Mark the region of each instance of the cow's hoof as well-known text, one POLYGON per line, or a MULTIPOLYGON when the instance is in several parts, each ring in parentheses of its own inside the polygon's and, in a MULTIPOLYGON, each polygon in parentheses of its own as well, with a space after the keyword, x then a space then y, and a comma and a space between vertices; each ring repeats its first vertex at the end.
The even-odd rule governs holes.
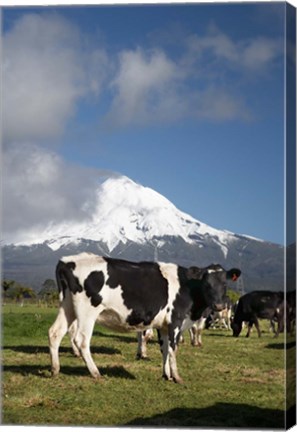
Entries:
POLYGON ((103 376, 99 373, 100 374, 96 374, 92 375, 92 378, 96 381, 100 382, 101 381, 105 381, 105 377, 103 376))
POLYGON ((173 380, 175 383, 183 385, 181 384, 184 384, 184 382, 182 378, 180 377, 174 377, 173 380))
POLYGON ((59 374, 59 369, 52 369, 51 372, 51 377, 54 378, 58 376, 59 374))
POLYGON ((139 354, 137 354, 136 357, 137 360, 143 360, 147 361, 150 360, 148 356, 139 354))
POLYGON ((163 380, 168 381, 173 381, 173 378, 171 377, 166 376, 168 375, 163 374, 162 377, 163 380))

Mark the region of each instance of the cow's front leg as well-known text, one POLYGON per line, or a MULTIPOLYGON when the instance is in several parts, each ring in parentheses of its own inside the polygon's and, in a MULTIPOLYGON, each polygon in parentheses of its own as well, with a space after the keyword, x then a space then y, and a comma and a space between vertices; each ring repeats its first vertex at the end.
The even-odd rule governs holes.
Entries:
POLYGON ((191 345, 194 346, 198 346, 197 329, 197 327, 195 323, 189 330, 191 345))
POLYGON ((250 335, 252 329, 253 323, 253 321, 249 321, 251 322, 248 322, 248 330, 246 335, 247 339, 250 335))
POLYGON ((258 333, 258 337, 261 337, 261 332, 258 319, 256 318, 255 317, 254 324, 255 322, 255 326, 256 328, 258 333))
POLYGON ((163 357, 163 377, 167 380, 175 381, 177 383, 182 383, 183 381, 181 377, 179 376, 177 368, 176 357, 178 338, 180 334, 180 328, 173 329, 169 328, 168 330, 158 330, 158 336, 160 347, 163 357))
POLYGON ((205 326, 206 319, 205 317, 201 317, 192 327, 190 330, 191 331, 192 329, 193 333, 193 337, 191 337, 191 343, 193 346, 202 347, 202 330, 203 330, 205 326))
POLYGON ((183 381, 178 372, 177 365, 176 356, 178 345, 180 334, 181 334, 179 326, 173 327, 174 326, 169 326, 168 331, 169 329, 169 355, 170 373, 173 380, 177 383, 183 383, 183 381))
POLYGON ((138 347, 137 350, 136 358, 139 359, 146 359, 148 358, 147 353, 147 343, 153 336, 153 330, 151 329, 146 329, 148 330, 137 332, 138 347))
POLYGON ((163 373, 162 377, 168 380, 172 380, 171 373, 170 373, 169 352, 169 341, 168 332, 163 330, 157 330, 158 335, 158 339, 160 347, 161 352, 163 357, 163 373))

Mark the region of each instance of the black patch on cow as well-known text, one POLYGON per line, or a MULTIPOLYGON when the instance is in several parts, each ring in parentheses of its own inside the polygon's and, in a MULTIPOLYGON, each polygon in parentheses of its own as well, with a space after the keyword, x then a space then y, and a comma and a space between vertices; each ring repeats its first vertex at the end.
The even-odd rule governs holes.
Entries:
POLYGON ((196 267, 192 267, 189 269, 182 267, 178 267, 178 275, 180 286, 188 288, 180 291, 176 297, 174 304, 172 315, 172 321, 176 322, 180 322, 181 317, 185 316, 185 314, 189 314, 191 320, 195 321, 200 318, 206 306, 204 297, 203 292, 203 284, 201 280, 203 270, 196 267))
POLYGON ((164 343, 163 339, 162 338, 161 333, 159 329, 157 329, 158 341, 160 347, 162 350, 162 347, 164 343))
POLYGON ((76 263, 74 262, 69 262, 65 264, 66 268, 67 268, 73 271, 73 269, 74 271, 76 267, 76 263))
POLYGON ((123 302, 128 309, 133 309, 127 319, 127 323, 132 326, 136 326, 140 324, 149 325, 160 310, 166 307, 168 300, 168 281, 163 276, 157 263, 145 262, 135 263, 118 259, 104 258, 107 263, 107 269, 108 277, 106 284, 111 288, 122 287, 122 292, 123 302))
POLYGON ((86 294, 91 300, 91 304, 95 307, 96 307, 100 304, 102 300, 102 296, 99 294, 104 284, 104 276, 102 271, 94 271, 89 274, 84 283, 84 288, 86 292, 86 294))
POLYGON ((56 276, 59 292, 63 291, 63 295, 65 298, 65 293, 67 289, 68 289, 74 294, 78 292, 82 292, 83 290, 82 286, 79 283, 78 278, 74 276, 73 271, 76 267, 76 264, 73 262, 64 263, 63 261, 59 261, 56 268, 56 276))

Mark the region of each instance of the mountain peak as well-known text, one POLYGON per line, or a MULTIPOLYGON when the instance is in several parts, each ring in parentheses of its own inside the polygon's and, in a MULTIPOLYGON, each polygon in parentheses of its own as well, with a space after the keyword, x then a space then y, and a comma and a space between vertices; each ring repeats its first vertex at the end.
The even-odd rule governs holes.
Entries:
POLYGON ((125 244, 130 241, 138 244, 155 243, 160 247, 165 243, 167 237, 178 237, 190 244, 196 244, 201 248, 206 240, 210 240, 218 246, 226 258, 229 244, 236 240, 236 236, 230 232, 215 229, 197 220, 176 208, 174 204, 162 195, 149 187, 145 187, 125 176, 109 177, 100 185, 94 193, 95 204, 89 219, 78 222, 66 221, 59 223, 50 222, 40 233, 35 232, 24 241, 18 243, 27 245, 45 243, 54 251, 70 243, 79 244, 81 240, 101 241, 105 243, 110 253, 119 243, 125 244))
POLYGON ((127 177, 124 176, 116 178, 108 179, 103 183, 98 191, 97 198, 98 198, 96 211, 94 215, 93 221, 96 226, 97 232, 100 237, 108 246, 111 251, 120 241, 124 243, 128 240, 138 243, 144 243, 156 238, 167 236, 180 236, 190 241, 188 237, 189 232, 189 224, 199 225, 198 221, 180 211, 166 198, 149 187, 145 187, 133 181, 127 177))

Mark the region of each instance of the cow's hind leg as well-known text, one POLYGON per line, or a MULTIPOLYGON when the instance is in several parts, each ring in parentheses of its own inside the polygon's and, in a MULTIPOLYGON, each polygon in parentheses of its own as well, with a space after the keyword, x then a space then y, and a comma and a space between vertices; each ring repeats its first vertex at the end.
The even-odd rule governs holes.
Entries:
POLYGON ((84 316, 78 317, 76 334, 74 338, 74 343, 80 352, 83 359, 91 375, 97 379, 102 377, 99 371, 92 358, 90 350, 90 343, 95 323, 96 317, 90 313, 84 316))
POLYGON ((51 361, 51 367, 52 375, 54 376, 58 374, 60 369, 59 356, 59 347, 62 340, 68 329, 71 325, 74 320, 74 316, 73 309, 70 302, 69 303, 69 298, 66 297, 61 304, 56 320, 50 328, 48 332, 49 342, 49 346, 51 361))
POLYGON ((76 357, 80 357, 81 356, 79 348, 76 346, 75 341, 75 337, 77 330, 77 320, 74 320, 70 327, 69 326, 68 331, 72 348, 73 352, 76 357))

